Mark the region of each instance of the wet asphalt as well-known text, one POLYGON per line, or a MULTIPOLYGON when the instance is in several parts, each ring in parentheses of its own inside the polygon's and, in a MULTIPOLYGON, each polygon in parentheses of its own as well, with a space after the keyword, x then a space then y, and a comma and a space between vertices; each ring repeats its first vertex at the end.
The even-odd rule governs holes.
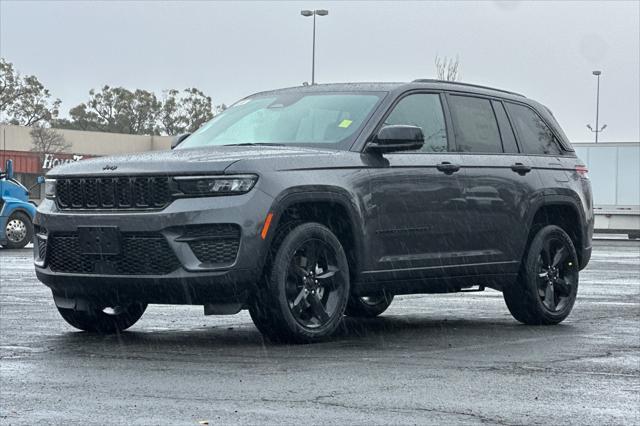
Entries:
POLYGON ((204 317, 202 307, 180 306, 151 306, 137 324, 120 336, 102 336, 75 331, 58 316, 49 291, 34 277, 31 250, 0 250, 0 424, 199 424, 257 423, 354 424, 640 424, 640 242, 596 241, 591 265, 581 273, 578 300, 570 317, 559 326, 535 327, 521 325, 512 319, 499 292, 400 296, 380 319, 346 321, 346 329, 333 342, 299 346, 274 345, 264 341, 245 312, 229 317, 204 317))

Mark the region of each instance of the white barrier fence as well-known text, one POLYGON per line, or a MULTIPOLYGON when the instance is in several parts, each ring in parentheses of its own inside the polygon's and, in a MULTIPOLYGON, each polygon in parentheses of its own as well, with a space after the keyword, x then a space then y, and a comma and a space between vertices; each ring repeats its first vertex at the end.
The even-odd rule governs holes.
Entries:
POLYGON ((640 237, 640 142, 630 143, 573 143, 577 154, 587 165, 593 190, 594 202, 594 210, 596 214, 595 232, 626 233, 634 237, 640 237))

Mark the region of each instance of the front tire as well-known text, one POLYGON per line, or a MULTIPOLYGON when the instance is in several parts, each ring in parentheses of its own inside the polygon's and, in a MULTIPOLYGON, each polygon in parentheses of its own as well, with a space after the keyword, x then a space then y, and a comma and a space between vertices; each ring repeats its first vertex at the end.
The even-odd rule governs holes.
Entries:
POLYGON ((503 295, 508 308, 514 318, 523 323, 531 325, 546 325, 557 324, 563 321, 570 313, 577 297, 579 274, 579 265, 575 248, 571 239, 563 229, 554 225, 548 225, 538 230, 530 243, 524 258, 518 278, 516 282, 504 290, 503 295))
POLYGON ((118 333, 127 329, 136 323, 141 317, 146 309, 147 305, 139 303, 132 303, 127 306, 119 306, 106 308, 94 307, 87 311, 79 311, 58 307, 58 311, 62 317, 67 323, 76 328, 84 331, 101 333, 106 334, 118 333))
POLYGON ((20 249, 25 247, 33 239, 33 226, 29 217, 24 212, 14 212, 9 218, 5 226, 5 234, 7 242, 6 242, 5 247, 11 249, 20 249))
POLYGON ((265 269, 264 283, 251 302, 249 311, 254 323, 263 335, 276 342, 310 343, 324 340, 332 336, 341 323, 349 295, 350 286, 348 262, 343 247, 335 235, 326 227, 318 223, 306 223, 292 228, 286 227, 284 233, 276 236, 271 259, 265 269))

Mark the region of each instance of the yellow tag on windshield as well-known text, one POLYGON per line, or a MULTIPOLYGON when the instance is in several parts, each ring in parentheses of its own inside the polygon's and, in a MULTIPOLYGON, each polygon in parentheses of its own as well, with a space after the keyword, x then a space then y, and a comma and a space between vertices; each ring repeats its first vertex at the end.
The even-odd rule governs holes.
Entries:
POLYGON ((351 125, 353 121, 352 120, 344 119, 339 125, 338 127, 343 128, 347 128, 351 125))

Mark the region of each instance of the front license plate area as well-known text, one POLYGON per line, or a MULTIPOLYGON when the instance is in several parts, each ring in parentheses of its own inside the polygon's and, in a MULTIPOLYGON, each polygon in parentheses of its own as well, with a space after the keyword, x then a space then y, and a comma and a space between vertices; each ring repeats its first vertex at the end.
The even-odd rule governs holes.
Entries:
POLYGON ((78 235, 81 253, 87 255, 117 255, 121 253, 121 235, 118 227, 78 227, 78 235))

